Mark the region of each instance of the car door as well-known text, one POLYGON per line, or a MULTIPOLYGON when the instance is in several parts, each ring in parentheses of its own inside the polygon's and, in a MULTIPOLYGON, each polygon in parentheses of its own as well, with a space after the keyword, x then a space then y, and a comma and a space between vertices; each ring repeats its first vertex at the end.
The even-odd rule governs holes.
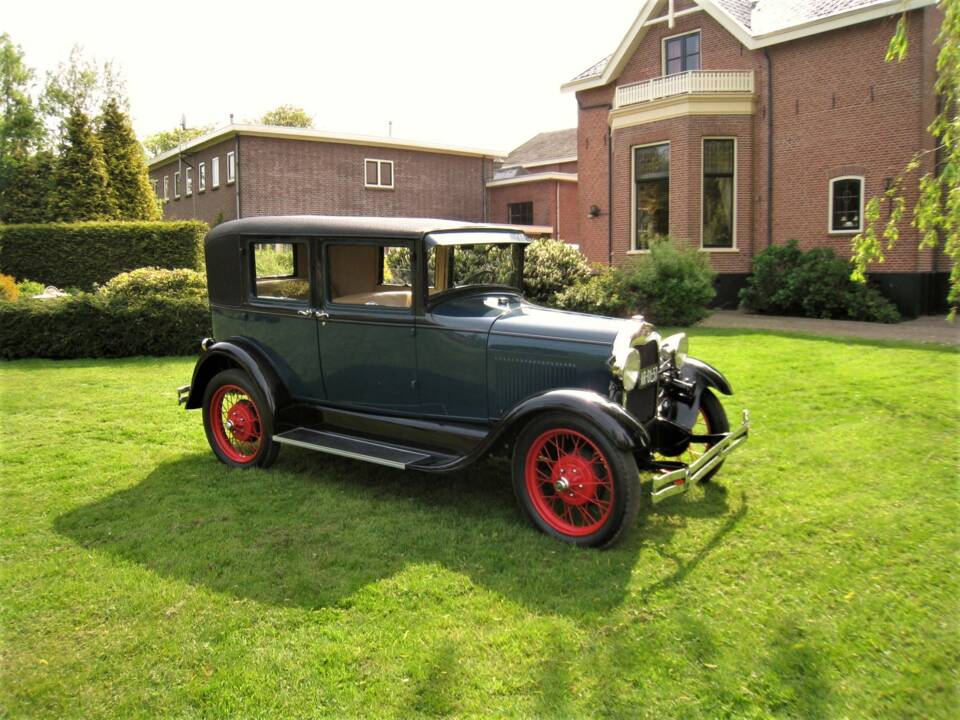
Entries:
POLYGON ((323 241, 323 311, 318 330, 320 353, 328 402, 373 411, 416 413, 419 407, 415 329, 411 288, 409 284, 409 259, 413 244, 394 241, 349 239, 323 241), (391 265, 391 258, 399 258, 399 264, 391 265))
POLYGON ((242 246, 247 259, 247 305, 246 334, 266 353, 294 398, 311 401, 323 401, 326 397, 320 359, 317 352, 318 321, 315 317, 316 289, 318 284, 314 242, 304 238, 260 238, 247 238, 242 246))

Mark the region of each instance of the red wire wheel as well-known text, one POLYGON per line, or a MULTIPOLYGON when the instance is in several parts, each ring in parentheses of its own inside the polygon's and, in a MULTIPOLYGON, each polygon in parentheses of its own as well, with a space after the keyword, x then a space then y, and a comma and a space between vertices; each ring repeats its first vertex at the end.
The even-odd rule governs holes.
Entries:
POLYGON ((216 389, 211 399, 210 408, 210 423, 214 439, 220 451, 232 461, 241 464, 251 463, 257 458, 263 443, 263 426, 257 406, 252 397, 243 388, 233 384, 225 384, 216 389))
POLYGON ((544 522, 557 532, 570 537, 583 537, 597 532, 607 523, 613 511, 615 497, 613 476, 608 460, 595 443, 582 433, 568 428, 555 428, 542 433, 531 444, 527 453, 524 468, 524 476, 527 492, 534 509, 544 522))

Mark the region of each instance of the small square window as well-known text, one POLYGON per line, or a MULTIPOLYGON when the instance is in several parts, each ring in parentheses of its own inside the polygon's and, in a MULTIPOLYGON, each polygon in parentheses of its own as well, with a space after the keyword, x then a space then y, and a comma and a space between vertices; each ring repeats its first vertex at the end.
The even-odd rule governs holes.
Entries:
POLYGON ((235 182, 236 178, 236 167, 235 152, 232 151, 227 153, 226 158, 226 176, 227 174, 226 180, 227 184, 231 184, 235 182))
POLYGON ((365 171, 365 187, 371 188, 390 189, 394 187, 394 166, 393 161, 374 159, 366 159, 364 163, 365 171))
POLYGON ((189 197, 193 194, 193 168, 189 166, 185 168, 185 195, 189 197))
POLYGON ((220 185, 220 171, 219 156, 211 158, 211 189, 217 189, 220 185))
POLYGON ((181 195, 180 190, 181 179, 181 175, 179 171, 174 173, 174 198, 175 200, 179 199, 181 195))
POLYGON ((509 224, 522 225, 533 225, 533 201, 514 203, 507 204, 509 224))
POLYGON ((198 192, 204 192, 206 189, 206 164, 202 161, 198 166, 198 192))

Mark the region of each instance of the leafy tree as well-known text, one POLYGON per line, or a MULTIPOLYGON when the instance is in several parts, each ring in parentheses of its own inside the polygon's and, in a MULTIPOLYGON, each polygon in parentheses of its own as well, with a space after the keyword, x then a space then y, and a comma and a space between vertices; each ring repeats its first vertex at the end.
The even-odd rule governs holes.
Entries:
POLYGON ((0 221, 8 223, 39 223, 49 221, 49 205, 54 173, 56 166, 56 158, 51 152, 42 150, 25 159, 19 161, 10 168, 9 183, 4 185, 0 199, 0 221))
POLYGON ((259 122, 266 125, 281 126, 303 128, 313 128, 313 118, 302 108, 290 105, 281 105, 263 115, 259 122))
POLYGON ((96 59, 86 57, 81 46, 75 44, 66 63, 61 63, 55 71, 48 73, 44 90, 40 99, 40 108, 49 123, 63 129, 63 122, 76 108, 91 118, 111 98, 115 99, 124 111, 128 106, 124 82, 118 69, 111 60, 100 64, 96 59))
POLYGON ((108 189, 119 220, 151 220, 160 219, 159 207, 150 185, 147 165, 143 149, 137 140, 128 115, 122 111, 116 98, 109 98, 103 107, 98 137, 102 146, 109 182, 108 189))
POLYGON ((203 127, 193 128, 182 128, 178 126, 172 130, 158 132, 148 136, 141 143, 152 157, 177 147, 182 144, 213 130, 212 124, 203 127))
POLYGON ((69 222, 106 219, 111 219, 117 214, 110 192, 108 174, 101 143, 93 131, 89 117, 79 108, 74 108, 64 124, 60 146, 59 157, 53 177, 53 186, 49 200, 49 215, 52 220, 69 222))
MULTIPOLYGON (((940 7, 944 12, 944 20, 937 38, 938 47, 936 91, 940 98, 940 110, 927 129, 936 141, 936 149, 917 152, 888 190, 883 195, 869 199, 865 209, 865 230, 853 239, 854 278, 863 281, 868 263, 883 261, 885 249, 891 249, 899 239, 901 222, 907 212, 904 185, 908 177, 918 172, 925 156, 934 153, 934 170, 923 174, 918 181, 919 197, 914 206, 911 223, 921 234, 920 248, 935 248, 942 241, 945 255, 952 260, 948 301, 952 305, 951 317, 955 316, 960 300, 960 0, 941 0, 940 7), (878 238, 878 227, 883 207, 889 207, 888 219, 878 238)), ((901 62, 907 54, 906 13, 900 19, 885 56, 888 62, 901 62)))

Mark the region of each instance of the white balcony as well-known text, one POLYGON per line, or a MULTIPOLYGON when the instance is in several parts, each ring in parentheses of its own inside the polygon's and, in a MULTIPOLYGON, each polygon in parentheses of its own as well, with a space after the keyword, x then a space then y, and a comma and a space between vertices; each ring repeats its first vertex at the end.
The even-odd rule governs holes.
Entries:
POLYGON ((616 90, 614 109, 650 102, 670 97, 686 95, 721 95, 726 93, 737 94, 754 94, 754 76, 752 71, 709 71, 699 70, 679 73, 619 87, 616 90))

